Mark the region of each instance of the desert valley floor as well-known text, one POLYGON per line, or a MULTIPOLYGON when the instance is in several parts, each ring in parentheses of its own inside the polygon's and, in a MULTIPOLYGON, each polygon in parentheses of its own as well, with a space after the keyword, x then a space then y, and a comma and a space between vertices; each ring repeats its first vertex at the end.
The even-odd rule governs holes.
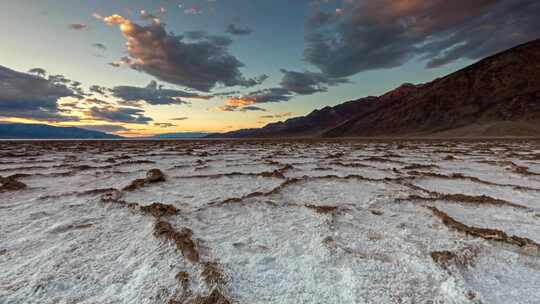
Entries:
POLYGON ((271 141, 128 141, 0 142, 0 303, 250 303, 540 303, 540 142, 532 141, 271 141))

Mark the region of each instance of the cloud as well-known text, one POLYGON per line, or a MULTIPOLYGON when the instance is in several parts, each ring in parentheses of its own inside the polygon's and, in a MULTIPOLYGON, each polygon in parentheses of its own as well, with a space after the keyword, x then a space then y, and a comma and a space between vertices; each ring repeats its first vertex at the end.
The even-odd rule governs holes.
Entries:
POLYGON ((188 117, 179 117, 170 119, 172 121, 183 121, 189 119, 188 117))
POLYGON ((246 112, 259 111, 266 112, 267 110, 263 108, 256 106, 251 106, 231 105, 226 104, 221 106, 211 109, 211 111, 220 112, 246 112))
POLYGON ((226 29, 225 32, 233 35, 239 35, 237 36, 244 35, 248 35, 252 33, 253 31, 253 30, 249 28, 244 28, 236 26, 238 25, 233 24, 229 24, 226 29))
POLYGON ((241 112, 252 111, 266 111, 265 109, 255 106, 255 104, 268 103, 281 102, 290 100, 293 96, 292 92, 285 88, 279 87, 274 87, 272 88, 268 88, 251 92, 247 94, 238 96, 230 96, 225 100, 224 105, 210 109, 213 111, 224 112, 243 111, 241 112))
MULTIPOLYGON (((61 110, 59 109, 58 100, 64 97, 74 97, 75 93, 64 84, 72 81, 57 77, 49 77, 49 79, 29 74, 18 72, 2 66, 0 66, 0 117, 13 117, 55 122, 66 121, 75 121, 79 119, 78 117, 63 115, 61 110)), ((44 75, 43 69, 31 69, 38 74, 44 75)))
POLYGON ((80 23, 71 23, 73 24, 69 24, 68 27, 73 30, 83 30, 88 29, 88 26, 84 24, 80 23))
POLYGON ((120 107, 119 108, 111 107, 100 108, 96 107, 91 107, 87 114, 93 118, 97 120, 107 121, 112 122, 118 122, 134 124, 149 124, 147 123, 154 120, 149 117, 144 116, 144 110, 140 109, 120 107))
POLYGON ((441 0, 426 1, 418 0, 366 0, 364 1, 348 1, 341 13, 316 11, 306 21, 306 47, 304 51, 304 57, 306 61, 315 65, 326 75, 333 77, 348 77, 363 71, 398 67, 415 58, 426 62, 426 66, 432 68, 441 66, 460 59, 478 59, 527 41, 540 37, 540 2, 533 0, 457 0, 453 1, 441 0))
POLYGON ((103 51, 107 49, 105 45, 101 43, 95 43, 91 45, 98 50, 103 51))
POLYGON ((228 94, 215 94, 212 96, 227 96, 223 105, 219 107, 210 110, 225 112, 254 110, 267 111, 259 107, 247 108, 255 104, 281 102, 286 102, 296 95, 309 95, 321 92, 326 92, 329 86, 336 86, 350 81, 346 78, 340 77, 331 77, 321 73, 306 71, 302 72, 290 71, 285 69, 281 69, 283 76, 279 87, 273 87, 255 91, 242 95, 232 96, 228 94))
POLYGON ((106 96, 110 91, 111 90, 105 87, 96 85, 92 85, 91 87, 90 85, 89 91, 92 93, 94 93, 106 96))
POLYGON ((154 123, 154 126, 156 126, 161 128, 165 128, 176 127, 177 125, 170 123, 154 123))
POLYGON ((86 98, 88 99, 84 99, 83 102, 84 103, 87 105, 95 106, 96 105, 104 106, 108 106, 112 105, 107 101, 101 100, 102 99, 92 98, 86 98))
POLYGON ((229 53, 229 47, 232 41, 228 38, 223 36, 210 35, 204 32, 200 32, 196 35, 192 32, 185 35, 177 35, 167 32, 162 24, 157 19, 145 26, 134 23, 118 15, 113 15, 101 19, 109 25, 118 25, 123 35, 127 40, 128 60, 120 62, 134 69, 151 75, 162 81, 206 92, 218 85, 222 85, 226 87, 239 86, 249 87, 259 83, 258 79, 246 79, 240 70, 245 65, 234 56, 229 53))
POLYGON ((268 88, 251 92, 247 94, 237 98, 232 98, 227 100, 230 102, 235 99, 238 101, 242 101, 247 104, 266 103, 289 101, 292 97, 291 93, 288 89, 280 87, 275 87, 271 88, 268 88))
POLYGON ((164 89, 160 86, 159 87, 155 81, 151 81, 149 85, 145 87, 123 86, 118 86, 113 88, 112 91, 113 96, 121 99, 126 102, 134 102, 143 101, 149 104, 154 105, 186 104, 187 102, 181 99, 183 98, 200 99, 208 100, 212 96, 202 95, 195 93, 178 90, 164 89))
POLYGON ((244 112, 251 111, 259 111, 266 112, 267 110, 263 108, 255 106, 246 106, 241 108, 238 110, 244 112))
POLYGON ((322 73, 318 73, 306 71, 304 72, 289 71, 285 69, 280 70, 284 74, 280 84, 282 88, 286 89, 289 91, 302 95, 310 95, 319 92, 327 92, 327 86, 334 86, 350 82, 345 78, 331 78, 322 73))
POLYGON ((100 125, 76 125, 76 127, 85 129, 90 130, 98 131, 102 132, 111 133, 122 131, 127 131, 131 130, 123 126, 118 125, 106 124, 102 124, 100 125))

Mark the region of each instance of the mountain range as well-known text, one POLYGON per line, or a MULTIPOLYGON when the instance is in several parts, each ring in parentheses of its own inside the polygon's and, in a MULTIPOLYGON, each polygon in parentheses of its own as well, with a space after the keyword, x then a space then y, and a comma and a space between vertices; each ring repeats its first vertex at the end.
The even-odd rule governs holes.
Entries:
POLYGON ((123 137, 102 132, 73 127, 59 127, 41 124, 8 123, 0 123, 0 139, 119 139, 123 137))
POLYGON ((314 111, 306 116, 289 119, 283 122, 272 123, 258 129, 247 129, 219 134, 212 134, 208 137, 221 138, 307 137, 463 137, 540 136, 540 40, 535 40, 484 59, 470 66, 449 75, 424 84, 405 84, 381 96, 371 96, 314 111))
MULTIPOLYGON (((0 123, 0 139, 121 139, 125 137, 88 129, 73 127, 58 127, 49 125, 41 124, 9 123, 0 123)), ((145 139, 192 139, 205 137, 209 133, 197 132, 181 132, 175 133, 159 134, 145 139)))

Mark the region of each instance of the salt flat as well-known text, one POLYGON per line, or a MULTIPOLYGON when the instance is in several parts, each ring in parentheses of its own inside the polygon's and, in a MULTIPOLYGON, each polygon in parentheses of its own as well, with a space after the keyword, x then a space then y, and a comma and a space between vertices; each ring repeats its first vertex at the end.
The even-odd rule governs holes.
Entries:
POLYGON ((0 303, 384 303, 538 303, 540 293, 540 142, 511 140, 499 141, 317 141, 313 140, 269 141, 114 141, 0 142, 0 303))

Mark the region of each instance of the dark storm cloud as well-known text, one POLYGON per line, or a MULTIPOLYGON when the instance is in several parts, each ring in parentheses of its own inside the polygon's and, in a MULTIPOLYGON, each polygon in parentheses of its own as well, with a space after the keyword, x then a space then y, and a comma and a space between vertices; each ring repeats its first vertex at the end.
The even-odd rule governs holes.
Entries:
POLYGON ((118 15, 102 18, 109 25, 115 24, 119 25, 123 35, 127 40, 127 48, 130 60, 124 63, 132 68, 146 73, 168 83, 179 85, 205 92, 209 91, 219 84, 227 87, 236 86, 250 87, 259 83, 256 79, 246 79, 240 70, 245 65, 234 56, 229 53, 230 39, 222 36, 210 35, 204 32, 190 32, 183 36, 166 32, 165 27, 155 19, 151 24, 144 26, 134 23, 118 15))
POLYGON ((319 67, 324 74, 333 77, 346 77, 368 70, 397 67, 416 57, 426 61, 428 67, 437 67, 461 59, 478 59, 521 43, 540 37, 540 2, 535 0, 458 0, 454 1, 440 0, 427 1, 419 0, 366 0, 364 1, 352 1, 337 13, 315 12, 306 22, 306 45, 304 56, 307 61, 319 67))
POLYGON ((244 35, 248 35, 252 33, 254 31, 252 30, 253 29, 240 27, 234 24, 229 24, 226 29, 225 32, 233 35, 240 35, 238 36, 244 35))
POLYGON ((149 124, 147 123, 154 120, 149 117, 144 116, 144 110, 140 109, 128 108, 121 107, 117 108, 111 107, 100 108, 96 107, 91 107, 87 114, 96 120, 108 121, 111 122, 118 122, 136 124, 149 124))
MULTIPOLYGON (((19 72, 0 66, 0 117, 14 117, 32 119, 47 121, 73 121, 79 119, 76 117, 62 115, 57 100, 63 97, 72 97, 76 94, 66 86, 64 81, 55 81, 56 78, 48 79, 33 75, 19 72)), ((39 74, 43 74, 40 69, 39 74)))
POLYGON ((288 91, 303 95, 310 95, 319 92, 326 92, 329 86, 334 86, 349 82, 346 78, 331 78, 322 73, 318 73, 306 71, 304 72, 289 71, 285 69, 282 69, 283 77, 280 84, 282 88, 287 89, 288 91))
POLYGON ((195 93, 179 90, 165 89, 158 87, 157 82, 153 81, 146 87, 122 86, 113 87, 112 92, 113 96, 121 99, 126 102, 134 102, 143 101, 149 104, 154 105, 184 104, 188 102, 182 100, 182 98, 205 99, 209 99, 211 96, 202 95, 195 93))

